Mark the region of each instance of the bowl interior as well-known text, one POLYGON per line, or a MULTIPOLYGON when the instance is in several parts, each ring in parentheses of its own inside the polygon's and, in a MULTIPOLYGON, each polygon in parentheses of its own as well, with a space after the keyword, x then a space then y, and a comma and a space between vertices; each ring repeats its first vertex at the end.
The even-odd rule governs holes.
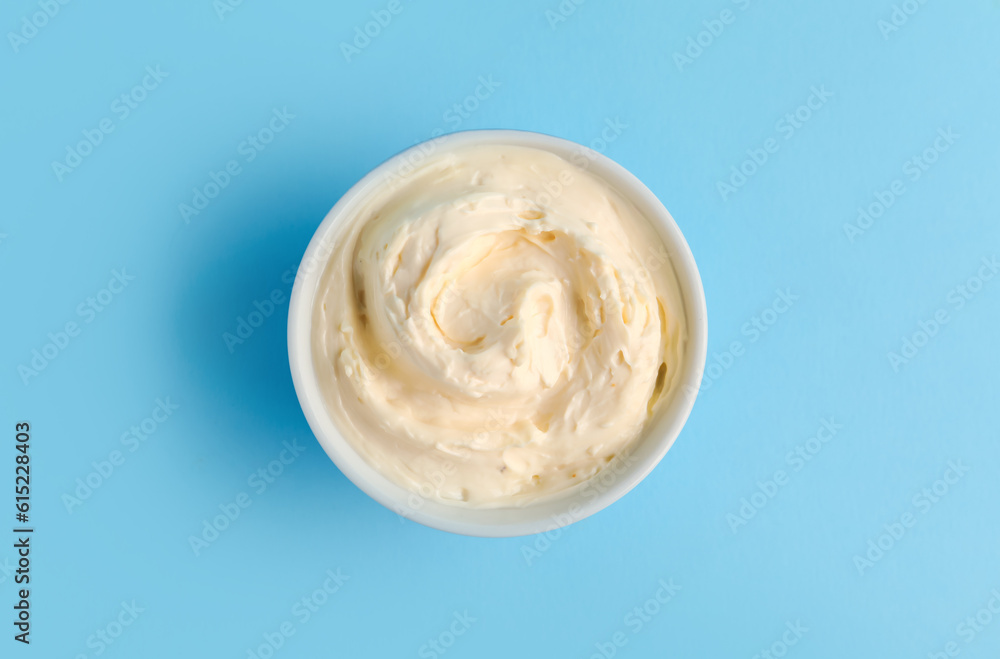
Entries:
POLYGON ((375 168, 341 198, 320 225, 306 251, 296 277, 290 302, 288 336, 290 365, 296 392, 310 427, 329 456, 351 481, 381 504, 410 519, 430 527, 461 534, 491 537, 518 536, 542 532, 582 519, 613 503, 640 482, 656 465, 676 439, 693 406, 704 367, 707 347, 707 317, 701 281, 691 251, 669 212, 637 178, 609 158, 576 143, 543 134, 508 130, 484 130, 453 133, 412 147, 375 168), (396 176, 405 175, 406 168, 435 153, 460 146, 486 143, 542 148, 580 166, 586 160, 586 169, 614 186, 650 221, 662 240, 679 285, 688 332, 679 385, 671 399, 662 406, 628 456, 615 461, 595 477, 557 495, 518 508, 468 508, 445 504, 416 494, 393 483, 363 460, 343 437, 326 411, 312 363, 311 334, 313 305, 334 229, 340 221, 349 216, 358 201, 396 176))

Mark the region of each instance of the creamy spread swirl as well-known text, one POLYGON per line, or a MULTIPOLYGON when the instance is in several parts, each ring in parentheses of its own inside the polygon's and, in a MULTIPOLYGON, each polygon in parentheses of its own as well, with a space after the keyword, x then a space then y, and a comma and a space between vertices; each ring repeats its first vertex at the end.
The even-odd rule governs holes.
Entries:
POLYGON ((640 438, 650 417, 676 389, 686 337, 678 284, 662 241, 639 211, 605 180, 546 150, 515 146, 477 144, 432 155, 406 177, 368 190, 334 231, 330 256, 319 284, 313 315, 312 352, 321 391, 338 429, 367 462, 392 481, 426 497, 458 504, 489 506, 522 505, 584 482, 640 438))

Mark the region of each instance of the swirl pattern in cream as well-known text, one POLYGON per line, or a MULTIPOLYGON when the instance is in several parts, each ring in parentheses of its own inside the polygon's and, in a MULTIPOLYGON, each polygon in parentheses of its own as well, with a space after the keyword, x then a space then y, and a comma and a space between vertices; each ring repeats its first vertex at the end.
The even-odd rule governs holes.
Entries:
POLYGON ((334 235, 332 253, 320 280, 314 312, 312 355, 327 407, 340 431, 369 464, 401 486, 445 502, 483 506, 522 505, 582 483, 638 439, 660 403, 675 393, 686 334, 679 290, 661 240, 639 211, 607 182, 548 151, 524 147, 495 145, 460 148, 432 157, 404 179, 364 194, 334 235))

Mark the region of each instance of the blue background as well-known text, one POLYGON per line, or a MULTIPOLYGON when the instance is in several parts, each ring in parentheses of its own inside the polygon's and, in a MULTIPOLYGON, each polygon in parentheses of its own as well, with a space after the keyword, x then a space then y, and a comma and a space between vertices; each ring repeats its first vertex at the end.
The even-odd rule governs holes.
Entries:
MULTIPOLYGON (((341 50, 388 2, 249 1, 221 14, 211 1, 68 3, 34 32, 21 21, 42 9, 31 0, 10 0, 2 11, 3 44, 0 251, 2 454, 0 521, 13 527, 14 422, 32 424, 32 644, 13 642, 14 575, 0 571, 3 657, 250 657, 286 620, 294 627, 276 657, 590 657, 621 633, 618 657, 751 657, 779 642, 788 622, 808 629, 787 656, 925 657, 953 642, 962 657, 987 658, 1000 653, 1000 621, 980 612, 1000 586, 999 277, 987 282, 959 308, 954 296, 1000 248, 1000 2, 929 0, 889 33, 894 2, 789 3, 717 0, 562 3, 519 1, 470 3, 403 0, 391 22, 349 59, 341 50), (341 475, 310 433, 292 390, 285 348, 286 299, 242 345, 223 340, 274 290, 280 299, 313 231, 338 197, 377 163, 442 129, 515 128, 549 133, 597 147, 638 175, 672 211, 699 262, 710 314, 709 379, 677 444, 650 477, 620 502, 550 538, 475 539, 425 529, 374 503, 341 475), (189 539, 243 491, 253 503, 197 555, 189 539), (853 243, 843 228, 898 179, 906 191, 853 243), (179 209, 233 159, 241 172, 188 223, 179 209), (291 610, 338 569, 350 578, 305 623, 291 610), (52 169, 104 117, 114 128, 69 174, 52 169), (285 107, 295 118, 249 163, 239 147, 285 107), (844 427, 799 471, 787 457, 830 418, 844 427), (305 449, 263 492, 247 481, 295 439, 305 449), (779 147, 733 194, 718 189, 746 159, 772 137, 779 147), (905 364, 889 361, 940 308, 950 319, 905 364), (167 74, 125 118, 111 104, 142 82, 147 65, 167 74), (625 617, 654 596, 662 579, 681 589, 637 630, 625 617), (178 407, 142 444, 122 437, 167 398, 178 407), (70 321, 81 329, 36 375, 23 375, 34 357, 70 321), (145 610, 103 652, 93 639, 132 601, 145 610), (790 135, 778 122, 808 101, 814 86, 833 94, 790 135), (856 563, 907 512, 916 522, 869 566, 856 563), (771 307, 779 289, 799 298, 755 339, 749 324, 771 307), (788 481, 748 520, 738 516, 743 505, 782 469, 788 481), (117 449, 125 460, 77 505, 74 492, 117 449), (931 506, 920 492, 945 475, 950 460, 969 469, 931 506), (122 268, 133 280, 98 313, 85 307, 122 268), (936 162, 914 182, 905 163, 929 149, 936 162), (476 618, 457 640, 446 636, 455 614, 476 618), (612 143, 598 141, 607 121, 628 125, 612 143), (944 152, 932 152, 939 129, 957 134, 944 152), (443 655, 428 652, 429 639, 455 640, 443 655), (497 84, 472 102, 480 76, 497 84), (972 639, 963 620, 980 613, 972 639), (462 118, 452 106, 479 106, 462 118)), ((0 565, 15 564, 14 535, 1 532, 0 565)))

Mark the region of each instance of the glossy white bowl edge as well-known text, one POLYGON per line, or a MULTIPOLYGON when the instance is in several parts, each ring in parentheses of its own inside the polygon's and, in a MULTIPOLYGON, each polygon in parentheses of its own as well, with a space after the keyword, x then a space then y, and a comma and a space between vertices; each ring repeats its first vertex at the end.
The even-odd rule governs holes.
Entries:
POLYGON ((704 372, 707 348, 707 310, 701 279, 690 249, 674 219, 660 201, 638 178, 609 158, 576 143, 540 133, 511 130, 474 130, 454 133, 416 145, 380 164, 343 195, 318 227, 300 263, 289 304, 288 337, 289 359, 295 390, 308 423, 324 450, 347 478, 380 504, 423 525, 449 532, 482 537, 507 537, 535 534, 581 520, 616 502, 650 473, 674 443, 690 413, 704 372), (365 462, 338 430, 326 409, 316 378, 311 353, 312 314, 318 282, 326 264, 325 239, 355 202, 386 182, 388 176, 410 155, 415 162, 419 156, 478 142, 517 145, 546 149, 568 160, 583 153, 590 160, 587 170, 607 180, 648 218, 665 244, 681 291, 688 335, 681 380, 671 400, 659 412, 631 454, 631 464, 620 474, 609 472, 602 481, 585 488, 584 483, 551 498, 516 508, 472 508, 450 505, 422 498, 392 482, 365 462))

